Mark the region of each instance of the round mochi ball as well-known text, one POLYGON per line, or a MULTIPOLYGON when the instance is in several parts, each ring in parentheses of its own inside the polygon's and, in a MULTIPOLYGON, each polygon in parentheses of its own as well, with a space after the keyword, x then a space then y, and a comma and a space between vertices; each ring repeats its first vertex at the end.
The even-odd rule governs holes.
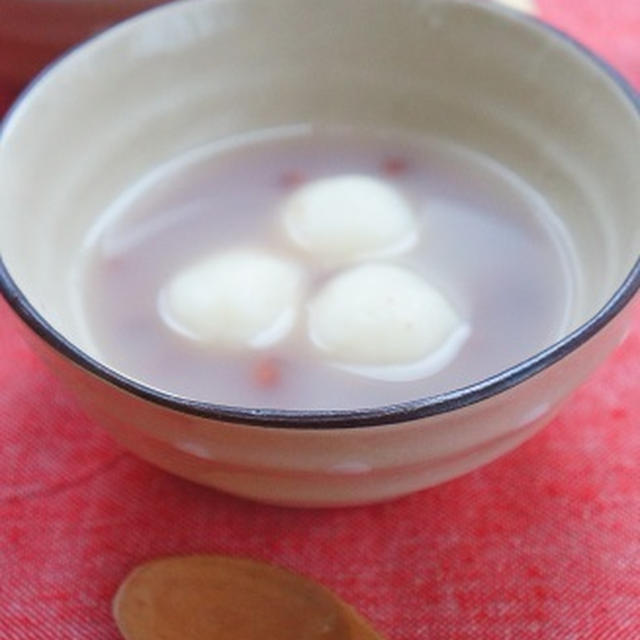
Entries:
POLYGON ((316 347, 339 363, 379 366, 412 364, 423 360, 438 350, 464 325, 451 305, 440 292, 411 270, 394 265, 373 263, 355 267, 336 276, 326 284, 309 304, 308 317, 310 338, 316 347))
POLYGON ((417 239, 417 228, 415 218, 408 202, 395 188, 383 181, 362 175, 344 175, 310 182, 294 191, 284 203, 281 214, 285 230, 290 239, 296 246, 322 260, 338 262, 397 254, 412 247, 417 239))
POLYGON ((225 251, 206 258, 186 268, 174 276, 161 291, 159 301, 160 312, 164 320, 172 329, 195 340, 215 346, 262 348, 272 345, 284 337, 294 325, 305 278, 302 269, 295 263, 261 250, 248 248, 225 251))

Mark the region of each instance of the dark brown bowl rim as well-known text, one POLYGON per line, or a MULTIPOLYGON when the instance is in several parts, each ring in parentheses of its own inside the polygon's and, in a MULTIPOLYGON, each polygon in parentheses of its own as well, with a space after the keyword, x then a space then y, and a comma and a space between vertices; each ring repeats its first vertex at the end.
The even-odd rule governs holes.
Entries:
MULTIPOLYGON (((30 303, 14 281, 0 255, 0 292, 13 310, 30 329, 56 351, 88 372, 121 389, 152 403, 182 413, 218 421, 273 428, 321 429, 344 429, 379 426, 411 421, 449 412, 471 405, 506 391, 546 369, 579 347, 595 335, 626 307, 640 287, 640 256, 623 282, 603 307, 585 323, 547 348, 515 365, 480 381, 445 393, 377 407, 347 410, 284 410, 269 408, 247 408, 203 402, 161 391, 125 376, 88 355, 53 328, 30 303)), ((539 20, 501 7, 499 10, 532 22, 568 42, 586 58, 601 68, 627 97, 640 117, 640 96, 614 68, 589 49, 562 31, 539 20)), ((40 73, 26 88, 6 115, 3 124, 7 122, 11 114, 52 66, 56 65, 74 51, 76 47, 40 73)), ((3 126, 0 130, 0 143, 2 139, 3 126)))

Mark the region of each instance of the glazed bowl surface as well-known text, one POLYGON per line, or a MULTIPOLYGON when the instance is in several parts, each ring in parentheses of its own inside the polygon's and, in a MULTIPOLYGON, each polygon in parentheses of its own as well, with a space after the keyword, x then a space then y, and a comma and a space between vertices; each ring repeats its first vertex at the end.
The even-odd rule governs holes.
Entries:
POLYGON ((553 416, 562 402, 623 339, 630 319, 630 304, 639 286, 640 124, 638 98, 617 74, 569 39, 539 23, 502 8, 465 0, 326 0, 319 2, 292 0, 187 0, 151 10, 112 28, 72 52, 35 81, 6 118, 0 143, 0 286, 34 349, 75 393, 87 412, 123 445, 154 464, 205 485, 261 501, 298 506, 351 505, 393 498, 448 480, 488 462, 530 437, 553 416), (299 123, 393 128, 414 135, 436 135, 481 153, 510 168, 545 197, 571 237, 579 272, 567 330, 557 341, 509 369, 461 389, 393 405, 354 410, 290 411, 215 405, 157 390, 111 367, 86 339, 77 315, 75 268, 87 231, 117 195, 158 166, 197 147, 237 134, 299 123))

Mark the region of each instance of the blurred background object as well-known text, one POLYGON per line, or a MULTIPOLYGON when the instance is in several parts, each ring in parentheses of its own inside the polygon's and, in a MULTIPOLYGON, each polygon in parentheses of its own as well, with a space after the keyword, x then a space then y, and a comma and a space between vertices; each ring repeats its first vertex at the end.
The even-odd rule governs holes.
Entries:
POLYGON ((52 60, 74 45, 116 22, 157 4, 162 4, 162 0, 0 0, 0 114, 31 78, 52 60))

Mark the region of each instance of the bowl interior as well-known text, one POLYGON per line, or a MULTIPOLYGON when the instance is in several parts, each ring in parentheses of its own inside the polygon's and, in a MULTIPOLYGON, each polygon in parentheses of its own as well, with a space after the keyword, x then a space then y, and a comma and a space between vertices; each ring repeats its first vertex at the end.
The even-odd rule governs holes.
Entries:
POLYGON ((193 148, 237 133, 297 123, 368 126, 443 137, 488 155, 511 168, 544 196, 566 227, 574 245, 579 272, 569 331, 597 312, 620 285, 637 259, 640 243, 637 215, 640 192, 637 169, 640 164, 640 120, 632 102, 614 80, 575 46, 542 26, 507 11, 474 2, 442 0, 375 0, 304 2, 297 0, 195 0, 162 7, 135 18, 90 41, 53 67, 33 85, 6 120, 0 147, 0 251, 7 270, 35 309, 62 335, 95 357, 76 301, 78 260, 88 231, 104 209, 123 190, 159 164, 193 148))

